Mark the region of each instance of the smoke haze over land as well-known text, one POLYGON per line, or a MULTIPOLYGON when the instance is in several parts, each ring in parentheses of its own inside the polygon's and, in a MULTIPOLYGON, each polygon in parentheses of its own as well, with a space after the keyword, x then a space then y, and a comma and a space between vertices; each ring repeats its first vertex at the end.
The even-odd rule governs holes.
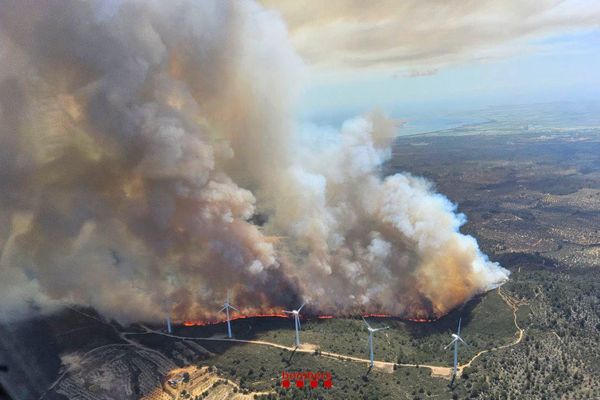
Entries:
POLYGON ((318 127, 300 136, 294 121, 294 103, 305 69, 289 44, 285 26, 276 14, 250 1, 123 1, 116 4, 62 0, 43 2, 1 0, 0 5, 0 281, 0 318, 11 319, 36 311, 49 312, 65 304, 90 305, 106 316, 125 322, 162 319, 168 310, 178 319, 211 318, 230 287, 235 305, 249 313, 291 307, 306 299, 314 313, 384 312, 405 317, 442 315, 473 296, 503 282, 509 273, 481 253, 474 238, 458 232, 465 218, 425 180, 406 173, 380 178, 380 166, 389 156, 389 145, 396 129, 394 122, 377 113, 347 121, 338 133, 325 132, 318 127), (316 140, 329 134, 331 141, 316 140))

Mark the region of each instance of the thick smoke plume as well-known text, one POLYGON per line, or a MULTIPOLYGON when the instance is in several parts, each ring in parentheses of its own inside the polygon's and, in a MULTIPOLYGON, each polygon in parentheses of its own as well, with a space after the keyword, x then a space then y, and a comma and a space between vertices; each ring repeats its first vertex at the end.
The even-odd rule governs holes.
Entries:
POLYGON ((228 288, 233 290, 235 304, 252 313, 293 306, 305 298, 315 312, 349 313, 359 311, 384 312, 405 316, 439 315, 505 280, 508 272, 481 255, 475 240, 458 232, 465 218, 455 213, 455 207, 421 178, 401 173, 381 180, 378 167, 387 159, 394 125, 378 114, 349 121, 325 143, 306 143, 323 134, 319 128, 301 136, 293 123, 293 102, 304 68, 288 43, 285 26, 275 14, 250 1, 205 0, 92 2, 73 0, 26 1, 1 0, 0 11, 0 317, 5 320, 30 315, 31 310, 47 312, 67 304, 88 305, 119 321, 158 320, 171 311, 177 319, 200 319, 213 317, 228 288))

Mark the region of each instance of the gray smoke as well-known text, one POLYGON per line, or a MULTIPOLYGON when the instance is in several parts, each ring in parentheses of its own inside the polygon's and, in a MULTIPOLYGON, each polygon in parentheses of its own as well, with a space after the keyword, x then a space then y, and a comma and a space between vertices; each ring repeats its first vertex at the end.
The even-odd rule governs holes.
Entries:
POLYGON ((506 280, 507 272, 480 253, 474 239, 458 232, 465 218, 425 180, 403 173, 380 180, 377 167, 389 156, 388 145, 394 130, 391 122, 377 114, 349 121, 328 145, 300 142, 294 126, 293 101, 305 69, 289 45, 285 26, 277 15, 250 1, 205 0, 93 2, 55 0, 44 2, 1 0, 0 11, 0 313, 5 319, 28 315, 33 310, 46 312, 70 303, 88 305, 119 321, 160 320, 168 309, 179 319, 211 318, 230 287, 236 303, 250 313, 270 311, 308 298, 315 312, 379 310, 401 315, 441 315, 474 295, 506 280), (253 222, 261 218, 268 222, 261 228, 253 222))

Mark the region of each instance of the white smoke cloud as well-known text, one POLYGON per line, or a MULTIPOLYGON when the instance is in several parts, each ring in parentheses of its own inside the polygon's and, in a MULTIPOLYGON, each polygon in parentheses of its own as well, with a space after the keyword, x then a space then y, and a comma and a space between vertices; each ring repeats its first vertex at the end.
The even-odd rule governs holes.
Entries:
POLYGON ((285 26, 275 14, 250 1, 124 1, 111 4, 62 0, 31 7, 17 0, 0 3, 0 82, 0 315, 4 318, 29 315, 32 310, 47 312, 66 303, 88 305, 119 321, 160 320, 168 309, 179 319, 212 318, 227 289, 232 288, 236 303, 252 313, 296 304, 302 297, 310 299, 313 312, 381 310, 402 315, 441 314, 505 279, 507 272, 481 254, 474 239, 457 231, 465 219, 424 180, 404 173, 381 179, 378 168, 390 154, 387 146, 394 131, 394 123, 376 114, 346 122, 339 133, 324 146, 300 145, 294 129, 294 100, 304 67, 289 45, 285 26), (262 228, 255 224, 259 219, 267 220, 262 228))
POLYGON ((458 228, 466 222, 465 215, 455 213, 456 206, 435 191, 430 182, 406 173, 398 174, 381 179, 379 168, 390 156, 388 144, 394 132, 394 124, 377 114, 346 121, 338 136, 338 141, 325 148, 314 148, 307 159, 301 156, 289 178, 295 183, 286 185, 287 195, 276 196, 282 201, 270 223, 275 231, 283 231, 304 245, 288 249, 293 253, 300 282, 310 282, 305 289, 305 295, 317 299, 321 309, 330 312, 361 309, 411 316, 443 315, 475 294, 499 284, 507 278, 508 272, 482 254, 473 238, 460 233, 458 228))

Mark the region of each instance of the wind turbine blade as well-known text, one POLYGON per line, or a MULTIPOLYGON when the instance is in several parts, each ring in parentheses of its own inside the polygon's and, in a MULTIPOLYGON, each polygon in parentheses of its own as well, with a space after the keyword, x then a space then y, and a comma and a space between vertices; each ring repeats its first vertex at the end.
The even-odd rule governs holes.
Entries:
POLYGON ((226 306, 223 307, 217 312, 221 312, 225 310, 226 308, 226 306))
POLYGON ((237 311, 238 312, 240 312, 240 310, 239 310, 233 306, 231 305, 229 305, 230 308, 237 311))
POLYGON ((388 329, 390 328, 388 326, 384 326, 386 327, 377 328, 373 330, 375 332, 388 329))
POLYGON ((293 311, 283 310, 283 313, 289 314, 293 314, 293 311))
POLYGON ((461 323, 462 318, 459 318, 458 328, 457 333, 458 337, 460 335, 461 323))
POLYGON ((462 338, 458 337, 458 341, 459 339, 461 343, 462 342, 464 345, 468 346, 468 345, 462 338))
POLYGON ((299 312, 304 306, 305 306, 306 302, 303 302, 303 303, 297 311, 299 312))
POLYGON ((371 327, 365 319, 365 318, 361 316, 362 319, 368 328, 371 329, 371 327))
POLYGON ((443 348, 446 349, 447 349, 456 342, 457 339, 453 339, 448 345, 443 348))

